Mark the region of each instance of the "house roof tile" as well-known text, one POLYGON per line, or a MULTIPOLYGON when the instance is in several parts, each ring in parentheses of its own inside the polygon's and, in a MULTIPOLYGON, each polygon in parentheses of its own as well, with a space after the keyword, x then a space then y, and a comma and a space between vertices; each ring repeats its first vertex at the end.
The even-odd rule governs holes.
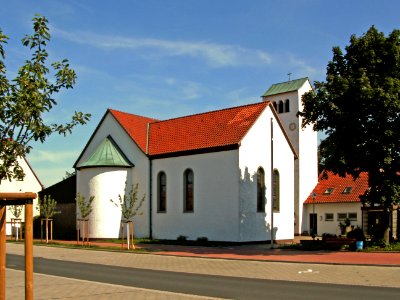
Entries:
POLYGON ((238 145, 244 136, 262 112, 269 104, 269 102, 261 102, 259 103, 231 108, 199 114, 163 121, 155 122, 150 125, 149 151, 149 155, 161 155, 163 154, 211 148, 225 146, 238 145))
POLYGON ((132 114, 119 111, 113 109, 109 109, 109 111, 115 118, 120 125, 135 142, 144 153, 146 153, 147 137, 147 130, 148 124, 158 121, 157 119, 150 118, 132 114))
POLYGON ((269 102, 260 102, 258 103, 230 108, 182 117, 163 121, 126 113, 111 109, 109 110, 119 123, 140 148, 144 152, 151 156, 162 155, 180 152, 219 147, 235 145, 239 144, 244 136, 262 112, 269 104, 269 102), (147 135, 149 125, 149 140, 147 140, 147 135))
MULTIPOLYGON (((319 181, 317 185, 313 191, 316 195, 315 204, 326 203, 343 203, 360 202, 359 196, 364 194, 368 187, 368 173, 362 172, 358 178, 354 180, 351 175, 346 175, 345 177, 341 177, 332 173, 333 172, 327 172, 328 178, 324 179, 322 172, 319 177, 319 181), (352 187, 350 193, 344 193, 345 187, 352 187), (332 193, 325 193, 328 188, 333 188, 332 193)), ((304 202, 306 204, 314 204, 313 199, 311 194, 304 202)))

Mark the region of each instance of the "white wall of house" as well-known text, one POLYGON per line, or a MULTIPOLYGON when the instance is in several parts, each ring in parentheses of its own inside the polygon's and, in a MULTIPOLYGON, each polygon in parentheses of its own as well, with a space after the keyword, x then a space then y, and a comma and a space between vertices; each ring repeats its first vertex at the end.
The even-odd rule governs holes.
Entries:
POLYGON ((351 220, 351 225, 355 227, 362 227, 362 218, 361 203, 325 203, 321 204, 315 204, 314 209, 313 208, 313 204, 305 204, 304 207, 305 216, 304 223, 304 228, 310 233, 310 214, 314 211, 317 215, 317 235, 322 235, 323 233, 327 233, 339 235, 341 234, 339 226, 340 222, 344 223, 344 221, 338 220, 338 213, 343 214, 356 213, 356 220, 351 220), (333 214, 333 220, 326 220, 326 214, 333 214))
POLYGON ((210 240, 223 241, 238 241, 238 219, 239 215, 238 204, 239 191, 238 182, 240 175, 238 167, 238 150, 225 151, 160 159, 156 159, 152 161, 153 228, 153 237, 159 239, 175 239, 181 235, 191 240, 195 240, 200 237, 206 237, 210 240), (194 212, 184 212, 184 171, 191 168, 194 175, 194 212), (157 177, 161 171, 165 172, 167 180, 167 197, 166 212, 157 212, 158 193, 157 188, 157 177))
POLYGON ((149 184, 148 180, 149 176, 149 160, 145 155, 122 128, 109 112, 100 125, 79 161, 77 163, 78 167, 80 162, 85 162, 108 135, 112 137, 121 150, 135 166, 127 172, 125 169, 112 170, 112 168, 91 168, 78 170, 77 175, 77 192, 88 198, 92 195, 96 195, 93 204, 94 210, 90 216, 90 220, 100 220, 102 214, 110 210, 112 217, 108 218, 106 215, 103 220, 105 223, 98 230, 91 226, 90 238, 117 238, 119 233, 119 223, 121 220, 121 215, 116 213, 111 207, 110 196, 118 202, 118 194, 122 194, 126 186, 126 193, 129 192, 133 184, 139 183, 139 196, 146 195, 141 211, 143 214, 135 217, 134 221, 135 233, 135 237, 149 237, 149 184), (117 174, 115 179, 110 175, 117 174), (114 229, 106 229, 110 227, 114 229), (118 230, 116 227, 118 223, 118 230))
MULTIPOLYGON (((24 171, 25 175, 24 180, 19 180, 13 179, 12 181, 6 180, 2 180, 0 186, 0 192, 30 192, 37 193, 42 190, 42 186, 25 159, 19 157, 18 162, 24 171)), ((15 217, 9 209, 9 205, 6 212, 6 234, 11 236, 11 219, 15 217)), ((34 209, 33 210, 33 217, 39 215, 39 210, 37 209, 38 199, 37 197, 33 202, 34 209)), ((25 217, 24 210, 23 208, 20 218, 24 223, 25 217)))
POLYGON ((293 222, 294 208, 293 204, 294 196, 294 155, 270 108, 268 106, 243 139, 241 143, 239 155, 239 167, 241 172, 240 183, 240 241, 262 241, 271 239, 271 129, 271 118, 273 119, 274 137, 274 169, 278 169, 280 176, 280 212, 274 213, 274 225, 275 231, 274 236, 275 240, 293 239, 294 234, 293 227, 293 222), (257 171, 259 167, 263 168, 265 173, 266 195, 266 204, 265 213, 257 211, 257 171))

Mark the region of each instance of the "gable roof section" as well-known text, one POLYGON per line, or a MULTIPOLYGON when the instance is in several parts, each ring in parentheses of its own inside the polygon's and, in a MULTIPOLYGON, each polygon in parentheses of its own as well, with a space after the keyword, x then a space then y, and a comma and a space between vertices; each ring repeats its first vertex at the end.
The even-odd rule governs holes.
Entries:
POLYGON ((136 115, 123 112, 111 109, 107 110, 110 112, 121 126, 144 153, 146 153, 148 124, 159 120, 154 119, 136 115))
POLYGON ((115 142, 110 135, 105 138, 91 155, 88 160, 76 166, 77 169, 85 168, 98 167, 129 167, 133 166, 133 165, 118 146, 115 142))
POLYGON ((302 78, 285 82, 280 83, 271 85, 271 87, 261 96, 264 97, 279 94, 288 92, 295 91, 301 88, 304 83, 309 80, 306 76, 305 78, 302 78))
POLYGON ((242 139, 260 115, 269 104, 268 101, 259 103, 236 107, 194 115, 163 121, 155 122, 150 125, 149 148, 148 154, 151 156, 158 156, 167 154, 209 149, 238 147, 242 139))
MULTIPOLYGON (((257 103, 198 114, 162 121, 127 113, 111 109, 108 109, 77 160, 74 165, 74 169, 84 166, 78 163, 82 157, 108 113, 112 115, 120 126, 145 154, 152 158, 158 158, 210 152, 222 151, 238 149, 242 140, 247 133, 265 109, 272 104, 268 101, 263 101, 257 103)), ((279 126, 283 132, 295 158, 297 158, 297 154, 289 140, 278 117, 273 109, 271 110, 274 115, 279 126)), ((121 150, 121 155, 124 155, 121 150)))
MULTIPOLYGON (((333 172, 327 172, 328 178, 323 180, 323 172, 319 176, 319 181, 313 192, 317 194, 315 201, 316 204, 327 203, 349 203, 360 202, 359 196, 364 194, 368 187, 368 173, 362 172, 359 177, 355 181, 351 175, 346 175, 346 177, 341 177, 332 173, 333 172), (344 193, 345 187, 352 187, 351 193, 344 193), (328 188, 333 188, 333 191, 329 194, 324 194, 328 188)), ((314 204, 311 194, 304 203, 307 204, 314 204)))

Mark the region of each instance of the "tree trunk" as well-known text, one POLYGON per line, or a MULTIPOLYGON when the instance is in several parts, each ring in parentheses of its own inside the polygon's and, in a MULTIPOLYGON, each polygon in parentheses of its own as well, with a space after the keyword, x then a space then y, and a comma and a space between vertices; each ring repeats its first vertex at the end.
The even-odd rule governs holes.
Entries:
POLYGON ((47 217, 45 221, 46 225, 46 242, 48 245, 48 221, 47 217))

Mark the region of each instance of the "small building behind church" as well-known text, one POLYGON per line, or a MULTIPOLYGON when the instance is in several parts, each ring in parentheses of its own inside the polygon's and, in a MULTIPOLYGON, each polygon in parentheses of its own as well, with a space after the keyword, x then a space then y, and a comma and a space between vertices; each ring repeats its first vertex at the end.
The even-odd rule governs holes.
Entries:
MULTIPOLYGON (((2 180, 0 186, 0 192, 7 193, 19 193, 32 192, 37 194, 44 188, 41 182, 31 166, 25 157, 18 158, 18 162, 24 172, 25 176, 22 180, 15 179, 9 180, 2 180)), ((6 235, 13 235, 11 221, 17 217, 12 213, 11 206, 7 206, 6 217, 6 235)), ((34 217, 39 215, 39 211, 34 207, 37 207, 38 201, 37 197, 33 202, 34 209, 33 214, 34 217)), ((25 222, 25 210, 22 206, 22 212, 18 219, 21 219, 22 222, 25 222)))

